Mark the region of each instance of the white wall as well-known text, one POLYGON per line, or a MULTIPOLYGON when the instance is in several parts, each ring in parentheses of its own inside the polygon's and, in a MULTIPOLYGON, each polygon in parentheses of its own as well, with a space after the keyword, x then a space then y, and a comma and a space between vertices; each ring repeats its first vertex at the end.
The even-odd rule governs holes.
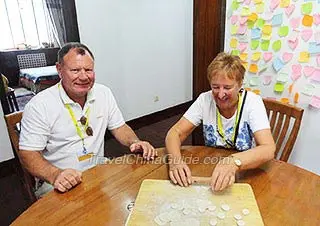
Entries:
POLYGON ((4 118, 3 110, 1 104, 0 105, 0 162, 1 162, 14 158, 14 157, 11 145, 8 134, 7 129, 4 118))
MULTIPOLYGON (((290 2, 295 5, 295 9, 291 15, 286 15, 284 9, 279 6, 274 10, 273 15, 282 14, 283 18, 282 26, 289 25, 289 32, 288 36, 280 38, 278 34, 278 25, 272 26, 272 34, 268 52, 272 52, 273 56, 272 60, 266 63, 262 58, 257 63, 259 67, 267 66, 266 70, 260 73, 255 73, 246 72, 246 82, 245 87, 249 87, 253 89, 260 89, 262 97, 274 97, 278 99, 285 97, 290 99, 293 104, 293 96, 297 91, 300 95, 298 106, 304 109, 304 113, 300 131, 293 150, 289 159, 289 162, 320 175, 319 159, 320 159, 319 145, 320 137, 320 110, 309 106, 312 96, 302 94, 306 84, 313 84, 315 87, 313 95, 320 96, 320 84, 314 83, 310 78, 303 75, 294 82, 291 78, 293 64, 300 64, 302 67, 307 66, 319 67, 316 62, 316 54, 311 54, 310 59, 308 63, 300 63, 298 59, 300 51, 308 51, 309 43, 315 41, 314 34, 308 42, 303 41, 299 32, 305 29, 313 29, 315 33, 320 28, 312 24, 312 27, 305 27, 300 20, 298 31, 298 39, 299 43, 294 51, 287 44, 288 38, 293 36, 295 32, 289 24, 292 18, 302 17, 301 6, 306 1, 290 2), (293 57, 288 63, 284 64, 283 68, 277 72, 272 68, 272 63, 278 56, 282 61, 282 55, 284 52, 293 53, 293 57), (273 88, 277 80, 278 74, 283 72, 288 74, 288 81, 284 83, 285 90, 281 93, 274 92, 273 88), (272 43, 277 40, 282 40, 282 48, 277 52, 272 49, 272 43), (272 75, 272 81, 270 85, 263 84, 263 78, 267 75, 272 75), (250 81, 253 77, 257 77, 259 81, 257 86, 250 85, 250 81), (289 93, 288 88, 292 84, 294 84, 292 94, 289 93)), ((247 38, 242 37, 242 41, 240 41, 241 35, 231 35, 231 18, 227 18, 225 22, 226 26, 225 33, 225 51, 231 51, 230 41, 233 37, 241 42, 245 39, 248 43, 248 47, 244 52, 249 54, 247 60, 249 64, 254 62, 250 60, 253 52, 265 52, 259 47, 255 50, 250 49, 251 37, 251 29, 247 29, 246 34, 247 38)), ((241 15, 241 10, 244 5, 241 3, 239 9, 230 14, 232 0, 227 0, 227 15, 241 15)), ((270 1, 263 1, 265 5, 263 13, 257 13, 259 18, 264 18, 269 11, 270 1)), ((319 12, 320 7, 320 3, 313 1, 313 9, 312 14, 319 12)), ((249 6, 251 12, 256 12, 253 0, 249 6)), ((239 26, 239 19, 235 25, 239 26)), ((265 24, 271 24, 270 20, 265 24)))
POLYGON ((126 120, 132 119, 165 109, 188 101, 192 99, 192 47, 193 1, 189 0, 101 0, 81 1, 77 0, 76 5, 80 36, 81 42, 89 46, 92 50, 96 59, 95 65, 97 82, 102 83, 110 87, 114 93, 120 108, 126 120), (160 101, 154 101, 158 97, 160 101))

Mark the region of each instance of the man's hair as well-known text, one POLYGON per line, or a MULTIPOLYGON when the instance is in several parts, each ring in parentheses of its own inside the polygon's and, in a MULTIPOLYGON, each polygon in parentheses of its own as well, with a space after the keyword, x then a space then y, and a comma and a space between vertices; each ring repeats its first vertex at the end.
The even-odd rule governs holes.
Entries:
POLYGON ((234 56, 230 54, 224 53, 226 52, 220 52, 214 59, 210 64, 207 69, 207 77, 210 83, 217 75, 221 75, 221 74, 225 75, 230 79, 236 80, 239 84, 243 82, 245 71, 245 67, 241 64, 243 63, 239 57, 238 56, 234 56))
POLYGON ((89 53, 93 60, 94 60, 94 57, 92 53, 89 48, 85 45, 78 42, 68 42, 70 43, 66 43, 58 52, 57 59, 58 63, 63 63, 63 58, 71 49, 75 49, 77 52, 77 54, 84 55, 86 54, 86 50, 89 53))

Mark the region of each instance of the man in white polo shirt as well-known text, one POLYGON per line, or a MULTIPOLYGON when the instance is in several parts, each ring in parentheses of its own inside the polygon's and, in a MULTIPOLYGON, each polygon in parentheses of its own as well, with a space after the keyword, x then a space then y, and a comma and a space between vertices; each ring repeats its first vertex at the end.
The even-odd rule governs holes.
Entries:
POLYGON ((94 158, 104 154, 104 135, 107 128, 120 143, 129 147, 132 152, 141 151, 147 160, 152 159, 157 155, 156 151, 148 142, 140 141, 132 129, 126 124, 110 89, 103 85, 95 83, 94 57, 90 50, 84 45, 79 43, 69 43, 62 47, 58 54, 57 70, 61 79, 60 83, 41 92, 32 99, 25 107, 22 121, 19 148, 19 153, 22 163, 26 169, 40 181, 45 181, 38 186, 36 196, 41 196, 54 188, 62 192, 67 191, 81 182, 82 171, 95 166, 94 158))

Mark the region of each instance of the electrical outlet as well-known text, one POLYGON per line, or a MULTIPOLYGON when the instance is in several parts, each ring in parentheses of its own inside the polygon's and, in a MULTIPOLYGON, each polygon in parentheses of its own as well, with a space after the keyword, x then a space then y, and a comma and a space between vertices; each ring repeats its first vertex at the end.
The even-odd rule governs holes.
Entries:
POLYGON ((158 102, 159 100, 159 96, 155 96, 154 98, 154 102, 158 102))

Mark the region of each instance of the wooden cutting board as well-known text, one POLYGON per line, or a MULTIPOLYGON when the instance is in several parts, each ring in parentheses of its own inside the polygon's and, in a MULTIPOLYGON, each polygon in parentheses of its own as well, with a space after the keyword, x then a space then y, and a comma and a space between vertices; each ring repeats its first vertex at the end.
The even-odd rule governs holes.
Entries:
POLYGON ((218 225, 238 225, 233 215, 240 214, 246 225, 253 225, 258 226, 264 224, 251 187, 249 184, 237 183, 221 192, 213 192, 208 185, 194 185, 187 187, 174 186, 169 180, 152 180, 148 179, 143 181, 137 196, 134 207, 126 223, 127 226, 160 225, 156 223, 155 218, 159 219, 167 219, 163 225, 181 225, 185 226, 190 225, 209 225, 210 220, 214 219, 218 221, 218 225), (230 211, 226 211, 221 208, 222 204, 226 204, 230 207, 230 211), (248 209, 250 212, 247 216, 242 213, 242 209, 248 209), (220 219, 217 215, 222 212, 226 218, 220 219), (169 222, 167 218, 171 219, 169 222))

